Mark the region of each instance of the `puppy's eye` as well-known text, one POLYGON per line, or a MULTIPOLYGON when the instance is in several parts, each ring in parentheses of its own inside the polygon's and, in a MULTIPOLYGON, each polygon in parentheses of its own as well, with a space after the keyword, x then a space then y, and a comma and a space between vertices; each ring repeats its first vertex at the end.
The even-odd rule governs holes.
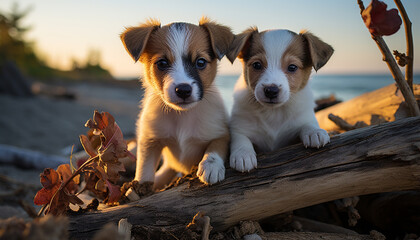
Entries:
POLYGON ((297 71, 298 69, 298 67, 296 65, 292 64, 290 65, 289 65, 287 69, 288 71, 288 72, 292 73, 297 71))
POLYGON ((253 63, 252 66, 255 70, 261 70, 262 69, 262 65, 261 62, 257 61, 253 63))
POLYGON ((157 68, 162 71, 163 71, 167 70, 170 66, 167 60, 166 59, 162 59, 156 62, 156 64, 157 68))
POLYGON ((206 68, 207 62, 204 58, 200 58, 196 60, 196 64, 195 64, 197 69, 202 70, 206 68))

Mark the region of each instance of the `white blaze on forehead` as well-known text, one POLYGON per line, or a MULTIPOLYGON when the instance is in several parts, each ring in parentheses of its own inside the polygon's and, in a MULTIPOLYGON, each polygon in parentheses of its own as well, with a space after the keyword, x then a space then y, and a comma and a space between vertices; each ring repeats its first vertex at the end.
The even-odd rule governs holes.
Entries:
POLYGON ((272 69, 281 68, 281 59, 285 51, 291 42, 294 36, 290 31, 286 30, 272 30, 265 32, 262 36, 262 40, 266 55, 267 59, 267 68, 272 69))
POLYGON ((190 83, 191 79, 187 75, 184 68, 183 64, 182 57, 188 53, 188 47, 190 40, 191 33, 189 29, 186 24, 180 23, 174 23, 169 28, 168 43, 171 50, 175 61, 171 63, 172 65, 170 73, 172 80, 175 84, 186 83, 190 83))
POLYGON ((186 101, 192 103, 197 102, 200 98, 200 90, 198 84, 194 84, 195 80, 188 75, 186 71, 184 66, 183 57, 188 55, 189 46, 192 33, 187 24, 181 23, 176 23, 169 26, 169 32, 167 37, 167 41, 171 52, 172 52, 173 60, 170 64, 171 66, 169 72, 165 76, 163 80, 163 86, 164 98, 165 102, 173 108, 178 110, 183 109, 176 104, 186 101), (186 99, 180 98, 176 92, 176 88, 181 84, 189 84, 192 88, 191 96, 186 99))
POLYGON ((256 99, 260 102, 273 102, 281 104, 288 101, 290 94, 289 85, 287 77, 283 71, 281 61, 283 55, 288 47, 292 41, 294 37, 292 33, 286 30, 272 30, 263 33, 262 36, 262 41, 265 52, 266 53, 267 67, 256 85, 254 92, 256 99), (265 86, 275 86, 279 88, 279 94, 274 98, 268 98, 265 94, 265 86))
POLYGON ((180 23, 175 23, 177 24, 174 24, 169 27, 169 31, 168 40, 169 46, 175 58, 175 62, 182 61, 182 56, 186 54, 188 50, 188 47, 190 40, 191 33, 188 27, 184 24, 180 23))

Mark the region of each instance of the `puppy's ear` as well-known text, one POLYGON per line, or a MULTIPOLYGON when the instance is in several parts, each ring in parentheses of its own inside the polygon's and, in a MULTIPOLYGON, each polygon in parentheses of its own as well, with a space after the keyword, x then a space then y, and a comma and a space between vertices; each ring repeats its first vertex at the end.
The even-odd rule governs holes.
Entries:
POLYGON ((127 51, 134 60, 135 62, 138 61, 146 46, 148 40, 152 32, 160 27, 160 22, 156 20, 150 20, 144 24, 143 24, 138 27, 130 27, 125 30, 120 36, 121 40, 127 51))
POLYGON ((256 27, 252 27, 237 35, 235 35, 234 39, 227 54, 227 57, 231 63, 233 63, 237 57, 242 58, 244 57, 246 51, 250 46, 250 41, 253 35, 253 34, 258 33, 258 29, 256 27))
POLYGON ((203 26, 209 34, 212 49, 216 56, 219 60, 223 58, 228 51, 230 45, 233 40, 234 36, 230 28, 216 23, 211 21, 207 18, 203 16, 200 20, 199 24, 202 28, 203 26))
POLYGON ((312 62, 312 65, 315 71, 316 71, 325 65, 333 54, 334 50, 330 45, 324 42, 309 32, 305 31, 300 31, 300 35, 304 38, 309 50, 310 58, 312 62))

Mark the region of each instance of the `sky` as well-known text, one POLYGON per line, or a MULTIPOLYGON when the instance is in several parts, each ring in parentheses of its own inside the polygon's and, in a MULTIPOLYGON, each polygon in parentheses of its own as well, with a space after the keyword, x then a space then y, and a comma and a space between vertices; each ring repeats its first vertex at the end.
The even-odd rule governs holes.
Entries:
MULTIPOLYGON (((13 3, 17 2, 22 10, 29 7, 32 9, 23 24, 33 27, 26 37, 36 43, 36 50, 49 65, 62 69, 70 69, 73 58, 80 61, 85 60, 89 51, 93 49, 101 52, 101 62, 117 78, 129 78, 141 75, 142 68, 140 63, 135 63, 124 49, 119 37, 126 27, 135 26, 151 18, 159 19, 163 26, 172 22, 187 22, 197 24, 201 16, 207 16, 211 19, 228 26, 237 34, 251 26, 257 26, 260 31, 271 29, 287 29, 297 32, 305 28, 334 47, 335 51, 330 60, 318 73, 327 74, 364 74, 389 73, 387 66, 382 60, 382 56, 362 20, 356 0, 266 0, 262 1, 238 0, 225 0, 195 1, 191 0, 151 1, 74 0, 70 1, 44 0, 0 0, 0 11, 5 12, 10 10, 13 3)), ((414 49, 414 73, 420 73, 420 13, 420 0, 402 0, 413 25, 414 49)), ((393 36, 384 37, 391 51, 395 49, 401 52, 406 52, 404 26, 393 36)), ((233 65, 224 57, 219 66, 219 74, 240 74, 242 65, 237 60, 233 65)), ((383 0, 391 8, 396 8, 393 0, 383 0)), ((371 0, 364 0, 365 7, 371 0)))

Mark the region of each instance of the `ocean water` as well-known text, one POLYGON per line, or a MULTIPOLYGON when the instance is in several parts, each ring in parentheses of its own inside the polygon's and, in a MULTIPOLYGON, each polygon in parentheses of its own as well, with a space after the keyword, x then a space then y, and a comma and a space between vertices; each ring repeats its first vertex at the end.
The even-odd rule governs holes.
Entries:
MULTIPOLYGON (((309 81, 312 90, 316 99, 327 97, 334 94, 337 99, 344 101, 351 99, 364 93, 372 91, 394 83, 395 82, 390 74, 388 75, 321 75, 313 74, 309 81)), ((216 78, 216 83, 221 93, 225 103, 229 111, 231 110, 233 103, 233 97, 232 97, 234 85, 239 77, 239 75, 221 75, 216 78)), ((420 75, 414 75, 414 83, 420 84, 420 75)))

